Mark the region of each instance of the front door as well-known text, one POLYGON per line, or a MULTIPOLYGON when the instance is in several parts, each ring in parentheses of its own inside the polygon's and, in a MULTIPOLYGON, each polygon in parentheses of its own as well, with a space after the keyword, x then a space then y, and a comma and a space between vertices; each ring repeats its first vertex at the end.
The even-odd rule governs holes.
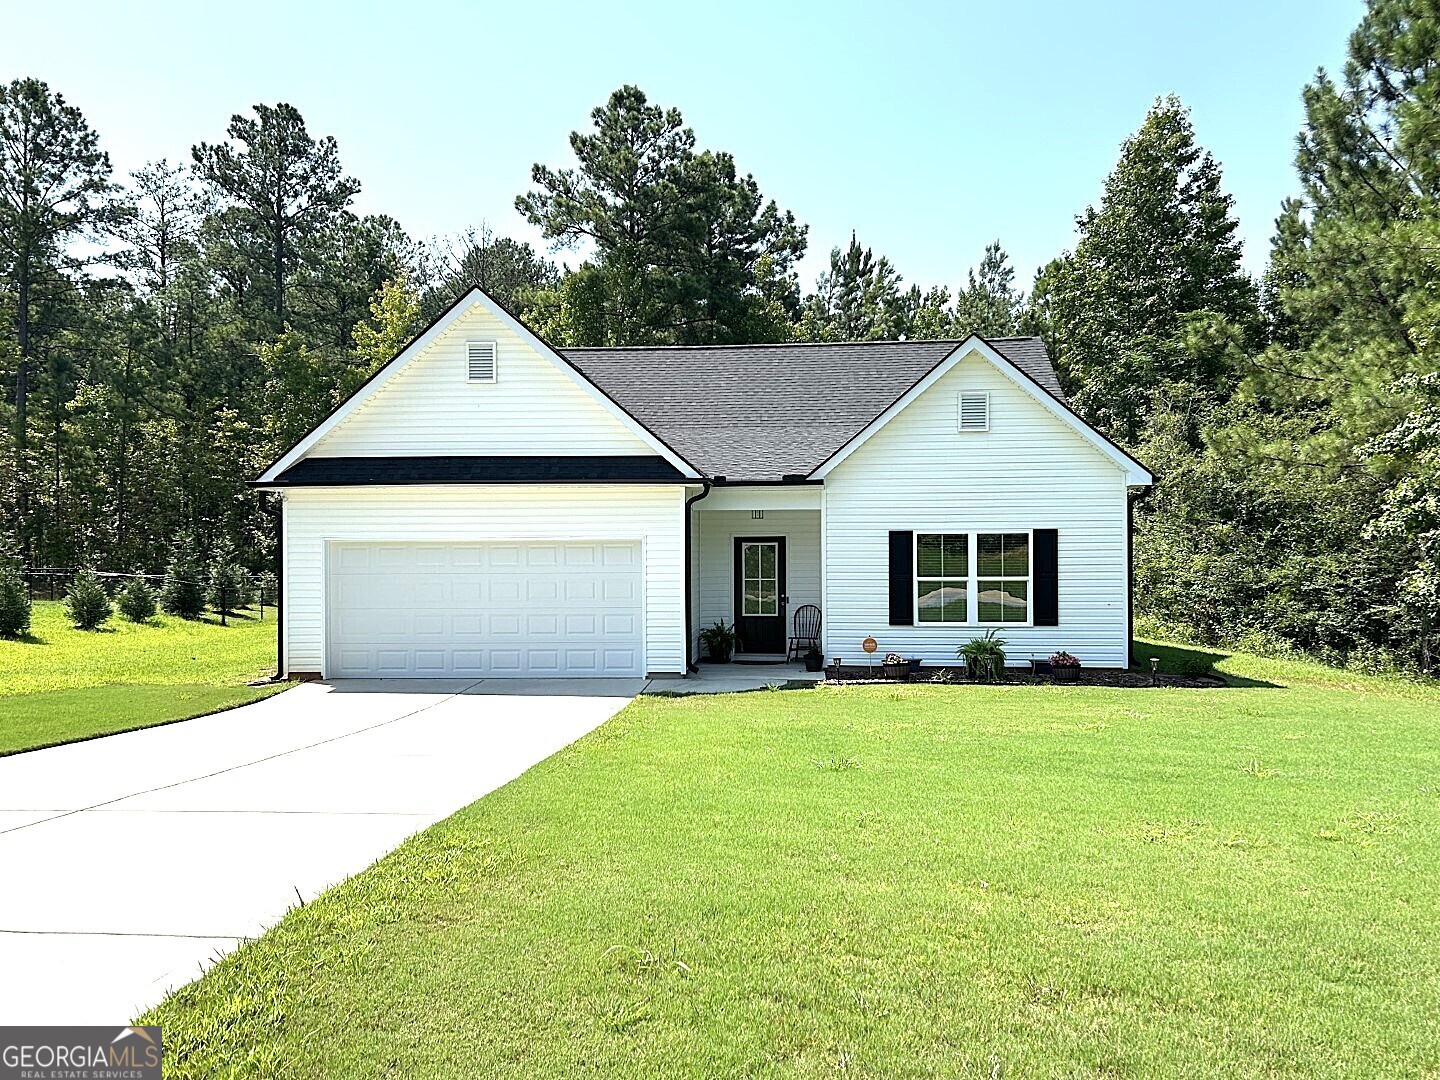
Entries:
POLYGON ((735 608, 734 622, 739 638, 738 651, 748 653, 784 653, 786 644, 785 541, 783 537, 736 538, 734 558, 735 608))

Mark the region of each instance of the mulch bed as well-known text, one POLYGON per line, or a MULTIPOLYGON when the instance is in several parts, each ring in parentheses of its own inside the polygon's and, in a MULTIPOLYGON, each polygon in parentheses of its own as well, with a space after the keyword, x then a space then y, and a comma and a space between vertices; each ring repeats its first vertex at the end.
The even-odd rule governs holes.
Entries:
POLYGON ((1034 686, 1038 685, 1095 686, 1126 688, 1176 687, 1202 689, 1227 687, 1225 680, 1213 674, 1195 676, 1164 674, 1153 676, 1149 673, 1114 669, 1082 669, 1077 680, 1058 683, 1049 675, 1036 676, 1025 672, 1007 670, 1003 684, 988 683, 967 678, 962 667, 924 667, 916 675, 896 680, 883 678, 878 665, 871 671, 864 667, 842 667, 837 678, 833 669, 826 668, 826 681, 838 685, 904 684, 987 685, 1034 686))

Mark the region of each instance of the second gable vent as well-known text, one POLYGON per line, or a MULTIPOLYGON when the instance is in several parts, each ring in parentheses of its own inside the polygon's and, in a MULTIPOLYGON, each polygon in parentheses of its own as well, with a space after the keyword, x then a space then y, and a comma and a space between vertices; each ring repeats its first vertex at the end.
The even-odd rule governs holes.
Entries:
POLYGON ((981 432, 988 431, 989 421, 989 392, 962 392, 959 396, 959 430, 963 432, 981 432))
POLYGON ((496 341, 469 341, 467 345, 467 377, 470 382, 496 382, 496 341))

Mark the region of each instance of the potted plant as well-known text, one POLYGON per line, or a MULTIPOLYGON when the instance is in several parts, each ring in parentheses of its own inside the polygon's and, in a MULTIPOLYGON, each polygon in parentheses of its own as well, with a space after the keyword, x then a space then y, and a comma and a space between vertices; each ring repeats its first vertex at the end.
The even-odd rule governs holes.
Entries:
POLYGON ((1003 681, 1006 656, 1004 649, 1006 641, 998 636, 996 629, 990 629, 982 636, 973 638, 956 650, 956 656, 964 662, 968 678, 979 681, 1003 681))
POLYGON ((883 661, 883 674, 888 679, 901 679, 907 676, 909 672, 909 663, 906 659, 895 653, 887 653, 883 661))
POLYGON ((908 658, 906 662, 908 666, 908 674, 913 677, 919 673, 921 666, 923 662, 922 658, 908 658))
POLYGON ((702 630, 700 634, 701 643, 706 647, 707 658, 710 662, 723 663, 730 661, 737 641, 737 636, 734 626, 727 624, 721 619, 712 625, 702 630))
POLYGON ((1073 682, 1078 681, 1081 667, 1081 662, 1077 657, 1062 650, 1051 655, 1050 660, 1054 682, 1073 682))
POLYGON ((806 672, 818 672, 823 671, 824 661, 823 655, 817 647, 812 646, 805 652, 803 659, 806 672))

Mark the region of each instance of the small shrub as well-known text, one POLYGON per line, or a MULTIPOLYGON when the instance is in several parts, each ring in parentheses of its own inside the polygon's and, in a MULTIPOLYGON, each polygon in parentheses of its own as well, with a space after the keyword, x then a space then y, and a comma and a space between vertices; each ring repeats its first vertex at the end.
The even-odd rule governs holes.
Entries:
POLYGON ((111 617, 112 603, 98 577, 91 570, 82 570, 76 576, 66 596, 65 604, 70 620, 76 628, 89 631, 97 629, 111 617))
POLYGON ((203 570, 196 554, 193 539, 183 536, 176 545, 166 572, 160 595, 161 606, 169 614, 188 619, 198 619, 203 612, 205 604, 205 588, 203 582, 203 570))
POLYGON ((1006 656, 1004 649, 1006 641, 998 636, 996 629, 990 629, 982 636, 973 638, 956 650, 956 656, 965 662, 969 678, 987 681, 1003 681, 1006 656))
POLYGON ((24 565, 17 547, 14 542, 0 535, 0 638, 21 638, 29 632, 31 619, 31 604, 23 573, 24 565))
POLYGON ((29 631, 31 619, 31 604, 26 586, 18 566, 6 560, 0 562, 0 638, 21 638, 29 631))
POLYGON ((702 630, 699 636, 707 651, 707 655, 710 660, 718 662, 726 662, 730 660, 738 640, 738 635, 733 625, 727 624, 721 619, 712 625, 702 630))
POLYGON ((227 545, 222 545, 217 551, 208 576, 207 599, 211 607, 220 615, 222 624, 226 622, 228 616, 248 604, 253 593, 253 585, 249 572, 234 561, 234 551, 227 545))
POLYGON ((135 576, 120 592, 117 597, 117 606, 122 615, 128 620, 138 623, 148 621, 155 616, 157 609, 155 594, 143 577, 135 576))

